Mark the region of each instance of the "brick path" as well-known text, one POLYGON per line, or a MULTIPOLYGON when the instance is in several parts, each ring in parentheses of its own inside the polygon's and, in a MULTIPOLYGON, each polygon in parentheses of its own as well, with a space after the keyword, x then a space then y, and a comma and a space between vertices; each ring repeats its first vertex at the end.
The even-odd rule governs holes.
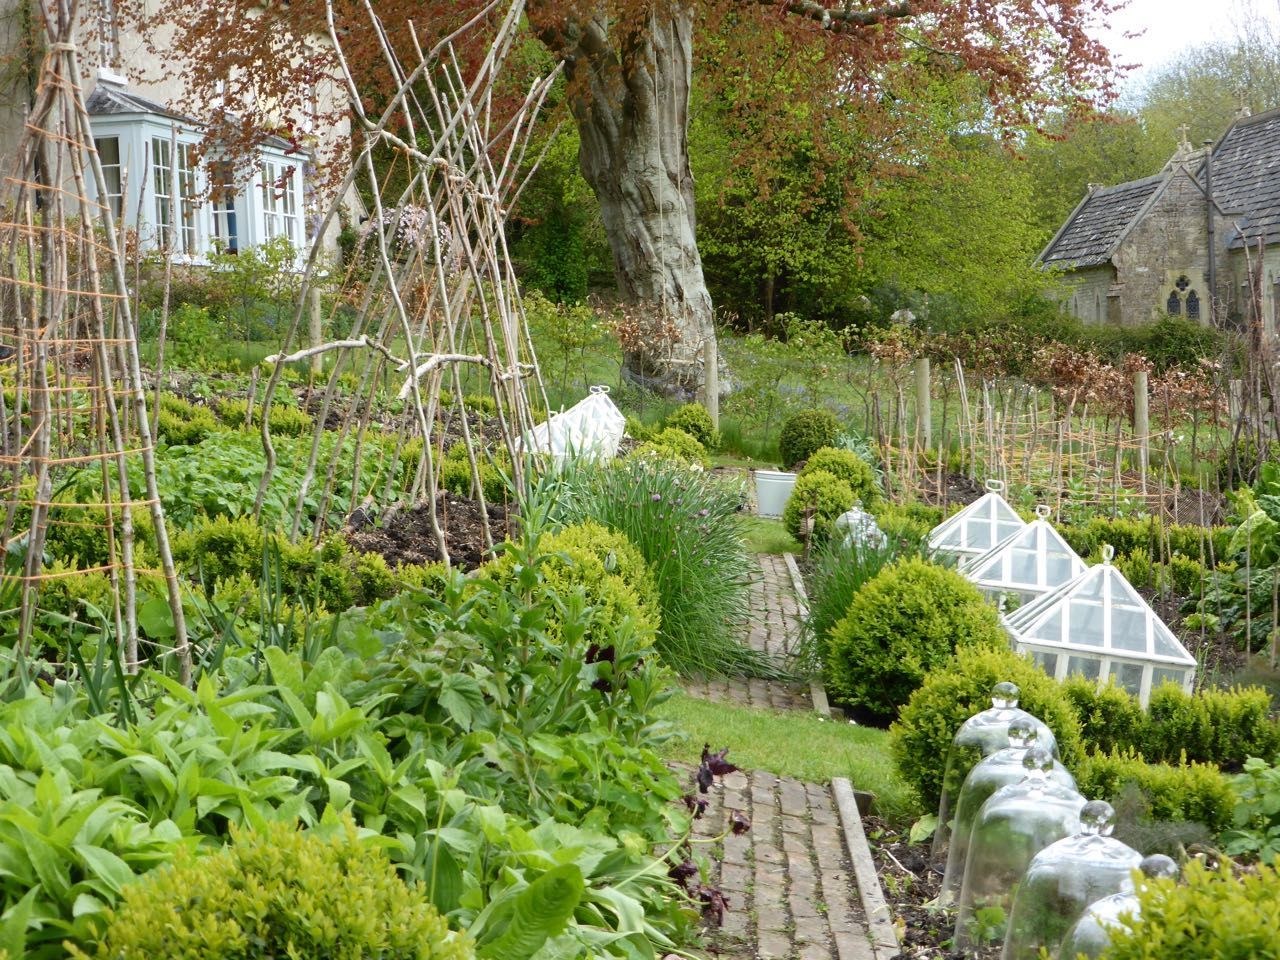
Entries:
MULTIPOLYGON (((723 960, 875 960, 876 955, 851 868, 844 837, 829 787, 756 772, 737 772, 712 785, 707 813, 695 825, 695 835, 704 839, 726 835, 732 811, 740 811, 751 819, 751 829, 740 836, 724 836, 722 861, 717 862, 718 849, 702 847, 702 858, 712 869, 711 883, 720 887, 730 899, 722 928, 710 936, 711 954, 723 960)), ((783 659, 794 643, 803 617, 784 558, 759 555, 762 575, 753 587, 753 609, 761 612, 747 633, 751 646, 783 659)), ((808 687, 761 681, 702 681, 685 685, 690 695, 759 708, 812 710, 808 687)), ((692 782, 692 769, 678 770, 687 783, 692 782)))
MULTIPOLYGON (((760 569, 751 586, 751 608, 757 615, 748 628, 746 640, 751 647, 784 663, 798 640, 802 617, 790 574, 783 557, 761 554, 757 558, 760 569)), ((807 686, 755 679, 696 678, 688 680, 683 684, 690 695, 716 702, 728 702, 743 706, 788 710, 812 710, 812 703, 807 686)))

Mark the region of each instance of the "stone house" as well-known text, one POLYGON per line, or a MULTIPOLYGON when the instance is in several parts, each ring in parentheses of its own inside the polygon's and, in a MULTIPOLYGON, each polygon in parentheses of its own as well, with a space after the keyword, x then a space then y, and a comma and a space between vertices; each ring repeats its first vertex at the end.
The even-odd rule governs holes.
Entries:
POLYGON ((1280 137, 1279 110, 1255 116, 1240 116, 1216 143, 1194 151, 1185 139, 1164 169, 1154 176, 1109 187, 1093 185, 1038 258, 1044 267, 1060 271, 1063 309, 1085 322, 1134 325, 1169 314, 1220 324, 1252 321, 1258 304, 1265 332, 1275 333, 1280 300, 1280 137))
MULTIPOLYGON (((282 236, 301 253, 309 246, 322 215, 312 151, 274 136, 266 139, 251 157, 219 155, 218 148, 198 150, 207 129, 201 117, 177 106, 189 100, 182 80, 152 48, 164 49, 163 38, 141 36, 118 16, 114 0, 82 0, 78 44, 82 86, 115 217, 136 231, 141 250, 162 250, 172 237, 174 260, 199 265, 216 249, 236 252, 282 236)), ((39 62, 19 55, 25 22, 38 15, 37 0, 0 0, 0 61, 9 65, 0 74, 0 163, 15 155, 39 62)), ((350 127, 345 121, 332 128, 314 131, 309 145, 318 151, 350 140, 350 127)), ((345 102, 345 94, 336 81, 319 85, 309 96, 316 107, 345 102)), ((335 218, 322 240, 329 252, 335 251, 340 225, 335 218)), ((342 199, 356 218, 361 211, 358 196, 352 191, 342 199)))

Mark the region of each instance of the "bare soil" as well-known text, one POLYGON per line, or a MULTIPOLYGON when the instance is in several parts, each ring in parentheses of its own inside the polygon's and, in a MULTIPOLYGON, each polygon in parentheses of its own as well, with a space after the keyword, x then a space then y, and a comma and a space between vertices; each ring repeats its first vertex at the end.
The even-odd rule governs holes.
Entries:
MULTIPOLYGON (((410 508, 390 511, 376 524, 357 516, 345 533, 348 542, 357 550, 379 553, 392 566, 440 561, 439 545, 431 526, 429 507, 422 503, 410 508)), ((446 492, 439 495, 437 501, 438 518, 445 535, 446 546, 452 563, 464 570, 474 569, 485 562, 489 555, 478 502, 446 492)), ((489 525, 494 542, 499 543, 506 539, 512 518, 503 504, 485 504, 489 525)))
POLYGON ((942 876, 929 866, 929 842, 912 844, 906 832, 893 830, 881 819, 871 816, 863 819, 882 888, 899 930, 902 946, 895 960, 999 960, 1001 945, 961 950, 952 948, 955 918, 954 911, 939 909, 931 905, 940 892, 942 876))

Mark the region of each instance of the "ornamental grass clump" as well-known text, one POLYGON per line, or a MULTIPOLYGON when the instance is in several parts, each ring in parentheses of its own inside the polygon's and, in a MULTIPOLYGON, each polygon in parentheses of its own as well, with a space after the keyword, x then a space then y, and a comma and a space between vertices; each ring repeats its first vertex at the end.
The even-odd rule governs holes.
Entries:
POLYGON ((993 648, 1007 646, 1008 640, 994 607, 960 573, 919 558, 904 558, 885 568, 856 593, 844 618, 832 629, 827 664, 828 689, 837 700, 878 722, 892 720, 930 672, 943 664, 958 648, 981 646, 993 648))
POLYGON ((202 960, 304 957, 313 960, 473 960, 476 950, 466 935, 452 930, 422 890, 407 885, 382 853, 357 838, 356 828, 348 822, 344 831, 329 841, 282 823, 269 824, 261 833, 233 829, 233 843, 222 851, 201 858, 182 852, 173 864, 125 887, 121 903, 113 912, 93 954, 71 947, 73 957, 107 960, 202 960))
POLYGON ((751 566, 741 535, 737 512, 742 501, 742 489, 709 474, 659 459, 627 459, 608 466, 578 468, 564 483, 569 492, 559 498, 556 511, 563 522, 595 521, 624 534, 649 564, 657 588, 661 617, 656 646, 667 665, 682 673, 751 674, 763 675, 775 671, 767 657, 749 650, 739 639, 747 617, 751 566))

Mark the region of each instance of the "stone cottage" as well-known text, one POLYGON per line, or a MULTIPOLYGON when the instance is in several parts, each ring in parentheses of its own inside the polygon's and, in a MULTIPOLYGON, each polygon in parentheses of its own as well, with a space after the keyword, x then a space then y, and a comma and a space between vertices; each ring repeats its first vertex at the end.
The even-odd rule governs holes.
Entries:
POLYGON ((1184 139, 1165 168, 1154 176, 1109 187, 1094 184, 1038 258, 1045 267, 1061 271, 1063 308, 1085 322, 1133 325, 1171 314, 1219 324, 1261 320, 1264 333, 1275 333, 1280 299, 1280 135, 1279 110, 1255 116, 1241 115, 1217 142, 1195 151, 1184 139))

